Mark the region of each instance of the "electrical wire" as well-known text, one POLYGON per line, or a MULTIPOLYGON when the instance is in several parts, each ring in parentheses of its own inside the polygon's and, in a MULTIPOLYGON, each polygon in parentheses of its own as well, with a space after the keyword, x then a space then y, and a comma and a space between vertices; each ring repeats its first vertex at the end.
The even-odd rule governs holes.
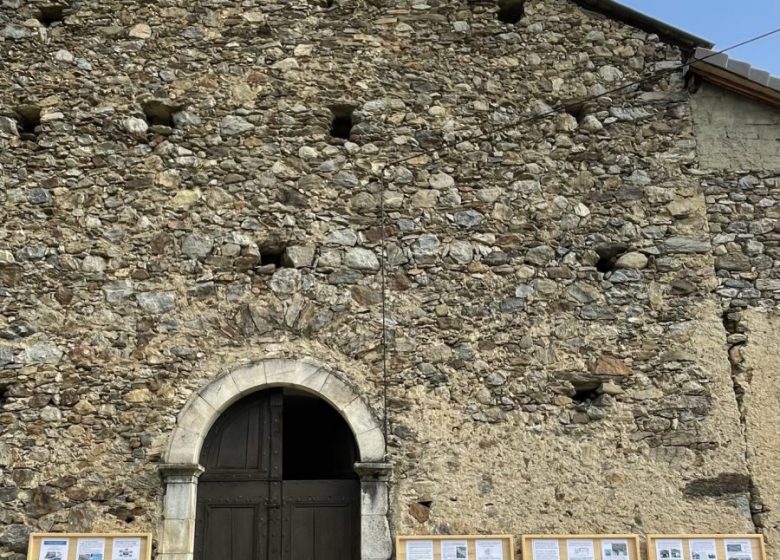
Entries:
POLYGON ((382 369, 383 389, 382 393, 383 409, 383 430, 385 446, 385 458, 387 459, 388 450, 387 445, 389 434, 388 399, 388 378, 387 355, 387 313, 386 306, 387 302, 386 275, 386 219, 384 190, 384 181, 380 177, 381 187, 380 214, 380 233, 381 237, 380 254, 381 299, 381 308, 382 320, 381 324, 382 338, 382 369))

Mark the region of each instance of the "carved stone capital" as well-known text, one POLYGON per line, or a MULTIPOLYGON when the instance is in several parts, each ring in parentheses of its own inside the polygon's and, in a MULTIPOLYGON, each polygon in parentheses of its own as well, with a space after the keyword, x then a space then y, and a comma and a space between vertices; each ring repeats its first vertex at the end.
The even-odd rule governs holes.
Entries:
POLYGON ((389 481, 392 471, 392 464, 385 462, 359 462, 354 464, 354 470, 362 481, 381 481, 385 482, 389 481))
POLYGON ((204 472, 204 468, 198 464, 174 464, 167 463, 158 465, 158 471, 165 484, 192 484, 196 482, 198 477, 204 472))

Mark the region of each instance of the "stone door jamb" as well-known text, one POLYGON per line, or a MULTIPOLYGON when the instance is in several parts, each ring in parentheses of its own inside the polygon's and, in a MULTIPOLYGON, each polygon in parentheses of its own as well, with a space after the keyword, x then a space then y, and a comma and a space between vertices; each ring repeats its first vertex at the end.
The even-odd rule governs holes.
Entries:
POLYGON ((162 560, 193 560, 198 477, 204 470, 198 463, 202 444, 210 429, 221 413, 242 397, 253 392, 274 387, 291 387, 307 392, 328 402, 342 415, 354 434, 361 460, 354 467, 361 481, 361 560, 388 560, 393 552, 388 519, 388 484, 390 465, 386 463, 384 434, 380 423, 356 391, 342 380, 342 376, 310 360, 269 359, 225 374, 213 380, 192 396, 178 416, 163 463, 159 467, 165 490, 157 559, 162 560))

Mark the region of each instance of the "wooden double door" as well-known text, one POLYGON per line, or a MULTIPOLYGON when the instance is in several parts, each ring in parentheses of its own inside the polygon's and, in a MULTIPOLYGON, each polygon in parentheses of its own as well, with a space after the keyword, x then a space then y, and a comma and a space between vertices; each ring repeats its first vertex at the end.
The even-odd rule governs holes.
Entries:
POLYGON ((254 394, 235 404, 223 414, 211 430, 202 448, 201 464, 205 469, 198 485, 195 549, 195 560, 357 560, 359 556, 359 507, 360 487, 352 468, 355 457, 354 439, 338 413, 320 400, 275 389, 254 394))

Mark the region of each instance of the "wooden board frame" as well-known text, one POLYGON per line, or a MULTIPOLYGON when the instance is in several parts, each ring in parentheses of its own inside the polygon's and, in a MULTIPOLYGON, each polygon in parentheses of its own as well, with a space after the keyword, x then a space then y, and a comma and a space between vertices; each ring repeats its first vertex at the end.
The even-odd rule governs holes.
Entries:
POLYGON ((629 560, 642 560, 638 535, 634 534, 536 534, 534 535, 522 535, 522 560, 534 560, 532 550, 532 542, 536 540, 558 540, 560 560, 568 560, 568 551, 566 545, 566 541, 571 540, 591 540, 594 544, 594 560, 605 560, 602 558, 601 541, 606 540, 624 540, 628 542, 628 548, 629 560))
POLYGON ((763 534, 757 533, 753 534, 647 534, 647 560, 656 560, 656 541, 661 540, 678 540, 682 541, 683 547, 682 552, 683 558, 679 560, 692 560, 691 556, 690 543, 691 540, 715 540, 716 544, 717 560, 728 560, 725 548, 725 540, 752 540, 752 560, 766 560, 765 540, 763 534))
POLYGON ((41 544, 44 539, 69 539, 68 558, 62 560, 77 560, 77 543, 78 539, 105 539, 104 560, 111 560, 112 556, 114 539, 133 538, 141 538, 140 560, 151 560, 152 544, 152 533, 122 533, 118 532, 102 533, 66 533, 30 533, 28 548, 27 560, 39 560, 41 544))
POLYGON ((396 560, 407 560, 406 555, 406 543, 410 541, 433 541, 434 545, 434 560, 441 560, 441 541, 467 541, 469 560, 476 560, 476 541, 483 540, 500 540, 503 544, 504 560, 515 560, 515 551, 514 536, 510 535, 412 535, 408 536, 396 536, 396 560))

